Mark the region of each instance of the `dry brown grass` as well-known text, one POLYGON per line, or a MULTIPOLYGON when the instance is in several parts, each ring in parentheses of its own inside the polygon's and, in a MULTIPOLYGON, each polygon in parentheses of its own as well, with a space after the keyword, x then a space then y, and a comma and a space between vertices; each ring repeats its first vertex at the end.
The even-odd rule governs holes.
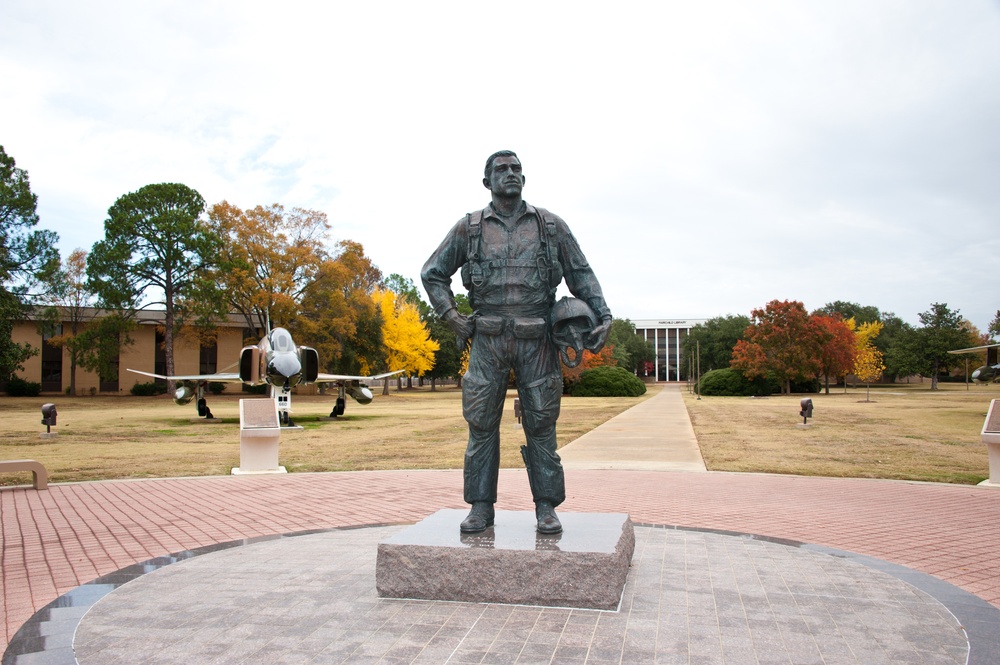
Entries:
POLYGON ((805 395, 776 396, 760 399, 737 397, 703 397, 700 401, 685 392, 685 400, 708 469, 713 470, 767 472, 800 475, 904 479, 958 483, 977 483, 989 476, 988 453, 979 436, 991 399, 1000 398, 998 386, 973 386, 971 390, 960 384, 941 384, 941 390, 932 392, 928 383, 872 388, 870 402, 865 403, 865 389, 831 389, 831 395, 812 395, 815 411, 808 427, 802 427, 798 401, 805 395))
MULTIPOLYGON (((0 420, 4 436, 0 442, 0 459, 34 459, 46 465, 52 482, 121 478, 173 477, 228 474, 239 462, 239 395, 211 397, 209 401, 213 414, 224 422, 212 424, 196 420, 194 405, 176 406, 169 397, 77 397, 0 398, 0 420), (58 439, 41 440, 40 405, 50 401, 58 405, 58 439)), ((320 421, 332 408, 333 397, 297 396, 293 398, 293 420, 305 429, 281 434, 280 461, 290 472, 389 469, 434 469, 462 467, 468 432, 462 414, 460 390, 450 386, 433 392, 426 388, 379 395, 365 407, 348 400, 346 415, 333 421, 320 421)), ((606 399, 564 397, 558 428, 559 441, 562 446, 649 396, 606 399)), ((522 466, 519 449, 525 440, 513 417, 514 390, 509 392, 501 428, 502 466, 522 466)), ((26 484, 29 474, 0 475, 0 485, 26 484)))
MULTIPOLYGON (((978 435, 991 399, 1000 397, 1000 386, 977 386, 967 392, 962 385, 946 384, 936 393, 926 384, 873 389, 869 404, 862 389, 812 396, 816 415, 804 429, 798 416, 800 395, 774 396, 764 399, 704 397, 699 401, 685 392, 685 399, 708 469, 717 470, 975 483, 989 476, 987 452, 978 435)), ((165 397, 0 398, 0 421, 4 432, 0 447, 0 459, 35 459, 46 465, 54 482, 118 478, 173 477, 226 474, 239 463, 238 396, 212 397, 209 405, 222 424, 198 422, 193 405, 181 407, 165 397), (59 411, 58 439, 41 441, 40 405, 48 400, 56 403, 59 411)), ((331 397, 296 396, 293 415, 304 430, 282 434, 280 459, 290 472, 384 469, 461 468, 467 436, 459 390, 451 387, 432 392, 427 388, 380 395, 367 407, 349 401, 347 415, 334 421, 319 421, 332 407, 331 397)), ((564 397, 558 429, 562 446, 651 395, 655 388, 644 397, 605 399, 564 397)), ((501 431, 503 467, 519 467, 523 432, 514 426, 513 391, 509 392, 501 431)), ((26 474, 0 476, 0 485, 25 484, 31 477, 26 474)))

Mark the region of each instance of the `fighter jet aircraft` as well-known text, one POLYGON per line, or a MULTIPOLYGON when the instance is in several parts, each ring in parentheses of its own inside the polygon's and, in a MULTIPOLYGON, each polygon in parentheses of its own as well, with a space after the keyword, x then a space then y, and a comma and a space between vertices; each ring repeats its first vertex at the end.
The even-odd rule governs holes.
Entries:
POLYGON ((982 346, 948 351, 949 354, 959 354, 979 352, 986 349, 987 357, 986 365, 980 367, 974 370, 971 375, 972 381, 976 383, 987 383, 1000 381, 1000 362, 998 362, 998 348, 1000 344, 991 344, 982 346))
POLYGON ((293 426, 290 418, 291 390, 294 386, 316 383, 329 383, 338 385, 338 396, 330 416, 336 417, 344 414, 347 393, 360 404, 369 404, 374 396, 364 382, 377 380, 401 373, 401 370, 369 377, 320 373, 318 354, 315 349, 304 346, 296 346, 290 333, 285 328, 275 327, 257 345, 244 347, 241 352, 238 373, 222 373, 203 375, 189 375, 167 376, 130 369, 128 371, 142 375, 176 382, 174 401, 180 405, 188 404, 197 397, 198 416, 212 418, 204 396, 204 389, 209 382, 242 383, 253 386, 271 385, 271 396, 277 403, 282 426, 293 426))

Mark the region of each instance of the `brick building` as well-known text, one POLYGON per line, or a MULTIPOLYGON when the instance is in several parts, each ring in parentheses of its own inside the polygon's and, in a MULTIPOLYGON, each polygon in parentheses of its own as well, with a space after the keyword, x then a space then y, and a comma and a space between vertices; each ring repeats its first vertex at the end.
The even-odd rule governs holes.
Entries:
MULTIPOLYGON (((97 394, 128 394, 133 385, 152 381, 147 377, 125 371, 131 369, 160 374, 166 374, 166 364, 163 334, 164 312, 152 310, 138 312, 138 327, 129 334, 135 343, 122 348, 119 355, 117 377, 101 377, 80 367, 76 368, 76 387, 78 395, 97 394)), ((228 320, 220 324, 214 342, 206 344, 193 335, 178 334, 174 340, 174 370, 176 374, 206 374, 226 371, 233 372, 243 345, 258 342, 255 334, 248 330, 242 317, 230 316, 228 320)), ((64 393, 70 387, 70 358, 67 350, 49 343, 50 338, 70 328, 69 320, 59 323, 51 335, 42 333, 36 320, 15 322, 11 336, 15 343, 28 344, 41 352, 24 361, 24 370, 15 374, 28 381, 40 383, 44 393, 64 393)), ((88 309, 82 318, 91 324, 101 316, 100 310, 88 309)), ((228 391, 239 391, 239 385, 228 385, 228 391)), ((88 324, 83 322, 80 329, 84 329, 88 324)), ((0 391, 6 387, 0 383, 0 391)))

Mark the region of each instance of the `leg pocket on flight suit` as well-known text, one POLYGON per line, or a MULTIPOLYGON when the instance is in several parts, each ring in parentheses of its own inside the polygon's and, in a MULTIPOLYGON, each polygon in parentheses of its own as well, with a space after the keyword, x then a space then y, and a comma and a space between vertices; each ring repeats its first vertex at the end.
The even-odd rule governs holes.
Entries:
POLYGON ((531 431, 536 431, 555 425, 559 415, 562 390, 562 380, 560 375, 551 375, 530 383, 521 390, 523 420, 525 429, 531 431))
POLYGON ((463 378, 462 385, 462 392, 463 414, 466 420, 471 426, 479 429, 488 430, 499 425, 503 410, 497 408, 495 396, 498 388, 492 383, 467 373, 463 378))

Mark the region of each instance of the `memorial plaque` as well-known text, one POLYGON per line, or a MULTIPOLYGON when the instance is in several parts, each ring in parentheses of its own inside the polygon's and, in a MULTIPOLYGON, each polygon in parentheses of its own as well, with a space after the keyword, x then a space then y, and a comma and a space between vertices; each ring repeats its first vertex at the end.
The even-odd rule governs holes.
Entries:
POLYGON ((276 428, 280 426, 278 420, 276 408, 273 400, 269 399, 249 399, 247 400, 241 400, 242 414, 241 426, 244 428, 276 428))
POLYGON ((988 413, 985 425, 983 429, 983 433, 1000 433, 1000 409, 994 407, 994 403, 996 400, 991 401, 991 407, 988 413))

